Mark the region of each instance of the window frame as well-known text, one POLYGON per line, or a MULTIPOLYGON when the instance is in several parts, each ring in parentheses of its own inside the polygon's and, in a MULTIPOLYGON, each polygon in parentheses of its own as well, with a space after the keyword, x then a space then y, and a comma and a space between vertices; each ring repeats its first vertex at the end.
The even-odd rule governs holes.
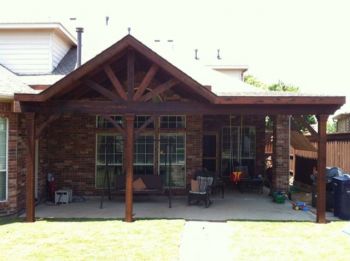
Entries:
MULTIPOLYGON (((186 188, 186 181, 187 161, 187 156, 186 158, 187 150, 186 145, 188 144, 186 143, 187 133, 185 132, 159 132, 158 147, 158 175, 160 175, 162 166, 165 166, 165 164, 162 164, 160 157, 161 157, 161 136, 179 136, 181 135, 184 139, 184 163, 182 164, 177 164, 179 163, 173 164, 171 165, 182 166, 184 167, 184 185, 182 186, 171 186, 174 188, 179 188, 181 189, 186 188)), ((167 188, 167 186, 164 187, 167 188)))
MULTIPOLYGON (((111 133, 99 132, 101 133, 96 133, 95 138, 95 183, 94 185, 95 189, 106 189, 102 186, 103 187, 98 187, 97 184, 97 170, 98 166, 105 166, 105 164, 101 165, 102 164, 98 164, 98 136, 118 136, 122 138, 122 134, 116 133, 111 133)), ((121 166, 122 172, 124 172, 124 151, 122 148, 122 159, 121 163, 115 163, 109 165, 111 166, 121 166)), ((122 142, 124 142, 123 139, 122 140, 121 138, 122 142)), ((125 144, 121 145, 124 146, 124 145, 125 144)))
POLYGON ((6 124, 6 131, 5 129, 6 136, 5 147, 6 145, 5 153, 6 151, 5 164, 5 170, 1 170, 5 172, 5 199, 0 199, 0 202, 7 202, 8 200, 8 191, 9 193, 8 184, 8 166, 9 148, 9 119, 6 117, 0 117, 4 119, 6 124))
MULTIPOLYGON (((155 164, 156 154, 155 156, 156 150, 156 144, 155 133, 153 132, 148 132, 140 134, 134 141, 133 160, 133 169, 138 166, 153 166, 153 174, 151 175, 154 175, 155 168, 155 164), (139 164, 141 163, 136 163, 137 154, 141 154, 141 153, 138 153, 136 151, 137 143, 137 139, 141 137, 151 137, 153 142, 153 162, 151 163, 145 163, 139 164)), ((146 153, 142 153, 142 156, 143 155, 146 157, 148 153, 144 152, 146 153)), ((147 144, 148 143, 144 144, 147 145, 147 144)))
MULTIPOLYGON (((187 125, 187 119, 186 115, 160 115, 159 118, 159 129, 162 130, 185 130, 187 125), (169 126, 165 128, 163 127, 162 126, 162 117, 182 117, 184 121, 184 125, 183 127, 179 127, 171 128, 169 126)), ((177 125, 177 122, 176 123, 177 125)))

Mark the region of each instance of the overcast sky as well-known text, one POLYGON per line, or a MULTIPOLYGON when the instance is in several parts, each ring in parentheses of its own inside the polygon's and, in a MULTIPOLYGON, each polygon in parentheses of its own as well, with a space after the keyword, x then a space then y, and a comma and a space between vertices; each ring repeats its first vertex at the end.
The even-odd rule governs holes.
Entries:
MULTIPOLYGON (((324 93, 331 95, 346 95, 350 102, 350 1, 344 0, 240 0, 192 1, 188 0, 160 1, 113 0, 85 1, 61 0, 57 1, 43 0, 20 1, 16 0, 1 0, 1 15, 4 21, 49 20, 67 22, 70 17, 76 17, 79 24, 85 28, 84 37, 84 50, 86 57, 88 57, 127 34, 127 28, 131 26, 131 33, 148 43, 156 39, 164 41, 171 39, 177 52, 190 56, 195 48, 199 48, 199 55, 203 61, 212 61, 216 56, 216 49, 220 48, 224 63, 232 64, 243 64, 249 66, 249 73, 266 82, 274 82, 280 80, 300 87, 303 92, 324 93), (105 16, 109 16, 109 26, 105 25, 105 16)), ((345 109, 350 112, 350 104, 345 109)))

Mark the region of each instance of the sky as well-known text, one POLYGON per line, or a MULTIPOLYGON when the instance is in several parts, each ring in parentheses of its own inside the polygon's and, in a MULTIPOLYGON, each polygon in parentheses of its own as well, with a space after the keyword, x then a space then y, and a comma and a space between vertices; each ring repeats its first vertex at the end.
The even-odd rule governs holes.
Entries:
POLYGON ((211 1, 169 0, 129 0, 125 1, 113 0, 86 1, 76 0, 33 0, 29 1, 21 0, 0 0, 1 12, 0 21, 60 21, 64 24, 72 23, 76 26, 83 26, 85 30, 83 37, 83 52, 86 60, 127 34, 127 28, 131 27, 131 34, 148 43, 154 43, 155 38, 165 43, 169 40, 173 40, 172 47, 176 52, 186 56, 194 56, 194 49, 198 49, 199 58, 204 62, 214 63, 217 49, 221 51, 222 63, 248 65, 248 73, 267 83, 281 81, 299 87, 302 92, 335 95, 346 95, 349 102, 341 110, 350 112, 350 3, 346 0, 219 0, 211 1), (106 27, 105 16, 109 16, 109 23, 106 27), (70 21, 69 17, 77 17, 75 22, 70 21))

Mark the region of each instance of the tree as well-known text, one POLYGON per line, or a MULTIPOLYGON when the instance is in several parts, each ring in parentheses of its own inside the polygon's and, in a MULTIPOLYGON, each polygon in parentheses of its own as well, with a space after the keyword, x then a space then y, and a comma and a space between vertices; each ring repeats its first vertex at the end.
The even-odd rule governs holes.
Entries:
MULTIPOLYGON (((246 83, 265 90, 270 91, 288 92, 297 93, 299 92, 299 87, 291 85, 286 84, 282 81, 278 81, 277 83, 267 84, 262 82, 253 76, 251 75, 247 75, 243 78, 246 83)), ((314 115, 304 115, 305 120, 311 125, 316 123, 316 119, 314 115)), ((267 118, 266 122, 266 126, 267 128, 271 128, 272 124, 270 118, 267 118)), ((301 126, 298 126, 302 132, 306 131, 306 129, 301 126)))
POLYGON ((327 122, 327 133, 336 133, 336 121, 333 119, 329 119, 327 122))

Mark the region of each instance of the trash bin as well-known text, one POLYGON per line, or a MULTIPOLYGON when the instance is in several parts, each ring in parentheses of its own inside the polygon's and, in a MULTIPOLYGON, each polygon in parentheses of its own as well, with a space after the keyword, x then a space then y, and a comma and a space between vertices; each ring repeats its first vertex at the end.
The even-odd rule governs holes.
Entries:
POLYGON ((350 176, 346 175, 342 176, 336 177, 333 178, 334 196, 334 215, 340 218, 346 220, 350 220, 350 176))
MULTIPOLYGON (((335 208, 334 207, 334 190, 332 182, 332 178, 341 176, 345 175, 342 169, 337 167, 326 167, 326 211, 330 211, 335 208)), ((312 194, 312 206, 316 208, 317 196, 317 177, 313 177, 312 194)))
MULTIPOLYGON (((331 183, 327 183, 326 186, 326 211, 331 211, 334 207, 334 203, 333 205, 334 199, 334 194, 333 187, 331 183)), ((316 207, 317 199, 317 188, 316 184, 313 184, 312 189, 312 207, 316 207)))

